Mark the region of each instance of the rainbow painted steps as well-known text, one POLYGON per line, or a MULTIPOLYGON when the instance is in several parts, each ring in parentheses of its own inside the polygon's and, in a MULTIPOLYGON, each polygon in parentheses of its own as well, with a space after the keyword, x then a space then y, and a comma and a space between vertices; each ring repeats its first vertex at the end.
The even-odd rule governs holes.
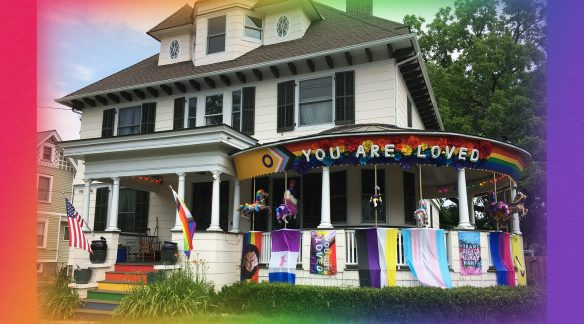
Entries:
POLYGON ((75 319, 96 320, 109 318, 117 307, 122 298, 128 294, 134 288, 146 285, 148 281, 148 273, 153 272, 155 263, 119 263, 114 266, 114 271, 106 272, 106 277, 104 281, 99 281, 97 289, 89 290, 87 296, 82 305, 76 312, 75 319))

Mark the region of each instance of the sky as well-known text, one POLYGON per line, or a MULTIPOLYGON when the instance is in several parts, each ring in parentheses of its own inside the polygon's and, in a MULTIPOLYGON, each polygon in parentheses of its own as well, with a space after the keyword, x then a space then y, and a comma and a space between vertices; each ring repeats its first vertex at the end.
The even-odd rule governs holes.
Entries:
MULTIPOLYGON (((37 115, 38 131, 56 129, 63 140, 79 139, 80 115, 53 101, 84 87, 155 54, 159 51, 159 43, 145 32, 187 3, 192 5, 193 0, 87 0, 83 1, 67 0, 44 0, 38 2, 37 21, 38 46, 37 115)), ((429 22, 440 7, 451 6, 455 0, 374 0, 374 15, 396 21, 401 21, 406 14, 413 14, 424 17, 429 22)), ((319 0, 319 2, 344 10, 346 5, 343 0, 319 0)))

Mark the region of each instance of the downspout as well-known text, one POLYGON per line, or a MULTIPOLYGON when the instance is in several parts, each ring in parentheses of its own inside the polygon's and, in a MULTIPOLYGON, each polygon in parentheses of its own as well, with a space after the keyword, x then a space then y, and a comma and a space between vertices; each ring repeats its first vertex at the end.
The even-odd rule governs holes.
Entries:
POLYGON ((416 55, 396 64, 395 65, 395 77, 394 98, 394 117, 395 119, 394 124, 397 128, 397 115, 398 93, 398 89, 399 81, 398 83, 399 73, 399 67, 404 64, 409 62, 415 59, 421 59, 421 56, 419 50, 416 50, 417 54, 416 55))

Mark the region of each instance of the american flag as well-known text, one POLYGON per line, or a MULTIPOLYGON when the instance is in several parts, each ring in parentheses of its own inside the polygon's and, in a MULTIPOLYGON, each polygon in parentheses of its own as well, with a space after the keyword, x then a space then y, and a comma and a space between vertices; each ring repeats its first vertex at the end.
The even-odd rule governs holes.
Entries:
POLYGON ((72 203, 66 198, 66 205, 68 220, 69 242, 70 247, 82 249, 87 251, 93 253, 91 249, 90 245, 83 231, 83 225, 84 221, 76 211, 72 203))

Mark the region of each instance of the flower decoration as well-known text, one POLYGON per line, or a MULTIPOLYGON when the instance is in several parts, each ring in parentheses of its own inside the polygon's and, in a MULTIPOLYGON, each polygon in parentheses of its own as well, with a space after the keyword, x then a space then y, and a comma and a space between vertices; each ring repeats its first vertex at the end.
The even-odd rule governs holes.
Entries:
POLYGON ((412 154, 413 150, 411 146, 407 145, 403 145, 401 149, 402 154, 406 156, 410 156, 412 154))
POLYGON ((374 143, 370 140, 367 140, 363 142, 362 145, 366 153, 369 153, 371 149, 371 147, 373 144, 374 143))

